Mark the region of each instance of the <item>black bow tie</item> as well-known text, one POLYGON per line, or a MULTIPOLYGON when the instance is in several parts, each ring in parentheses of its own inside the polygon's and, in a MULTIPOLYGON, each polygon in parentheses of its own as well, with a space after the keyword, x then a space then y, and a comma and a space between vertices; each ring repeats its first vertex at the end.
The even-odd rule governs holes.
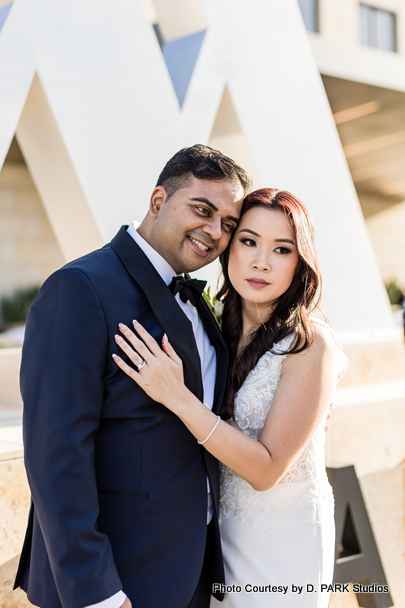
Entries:
POLYGON ((182 276, 174 276, 169 286, 170 290, 174 296, 179 292, 181 300, 185 303, 189 300, 194 306, 196 306, 202 294, 206 284, 206 281, 195 279, 187 279, 182 276))

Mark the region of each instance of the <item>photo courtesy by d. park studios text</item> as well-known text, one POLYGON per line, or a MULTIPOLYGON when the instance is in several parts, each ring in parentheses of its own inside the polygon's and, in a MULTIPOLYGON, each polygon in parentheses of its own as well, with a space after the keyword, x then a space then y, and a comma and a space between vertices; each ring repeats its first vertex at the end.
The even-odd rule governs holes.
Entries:
POLYGON ((358 583, 354 583, 351 590, 349 583, 321 584, 318 590, 313 584, 307 583, 305 586, 292 583, 289 585, 274 585, 270 584, 262 585, 247 583, 243 585, 226 585, 219 583, 212 583, 212 592, 219 592, 231 594, 237 594, 242 592, 256 594, 277 594, 284 595, 288 593, 294 593, 298 595, 306 593, 349 593, 352 591, 355 593, 389 593, 389 589, 388 585, 373 584, 365 585, 358 583))

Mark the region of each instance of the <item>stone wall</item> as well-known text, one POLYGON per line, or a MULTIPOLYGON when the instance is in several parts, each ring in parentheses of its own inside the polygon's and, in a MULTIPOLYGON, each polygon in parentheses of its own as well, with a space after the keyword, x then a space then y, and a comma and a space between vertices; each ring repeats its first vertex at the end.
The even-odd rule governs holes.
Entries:
POLYGON ((405 223, 405 202, 399 202, 388 204, 386 200, 382 198, 375 197, 369 194, 361 193, 360 200, 365 218, 368 231, 370 238, 383 279, 387 282, 395 278, 401 287, 405 290, 405 258, 404 245, 405 223))
MULTIPOLYGON (((405 435, 405 354, 401 331, 396 338, 371 339, 356 343, 342 336, 343 347, 349 358, 349 369, 335 398, 326 445, 326 458, 330 466, 342 466, 354 464, 360 484, 394 605, 399 608, 405 605, 405 551, 405 444, 403 439, 405 435)), ((330 608, 351 608, 357 606, 356 596, 353 592, 333 594, 330 608)))
POLYGON ((21 427, 6 427, 0 429, 0 511, 1 515, 0 522, 0 604, 1 608, 27 608, 30 604, 22 590, 12 591, 20 553, 24 537, 27 522, 30 499, 30 494, 24 467, 21 436, 21 427))
POLYGON ((22 286, 40 285, 51 273, 64 264, 63 258, 49 222, 34 184, 27 168, 23 163, 6 162, 0 173, 0 264, 2 271, 0 277, 0 296, 22 286))
POLYGON ((0 421, 11 416, 15 417, 22 412, 22 401, 19 388, 19 372, 21 361, 21 348, 0 348, 0 421))

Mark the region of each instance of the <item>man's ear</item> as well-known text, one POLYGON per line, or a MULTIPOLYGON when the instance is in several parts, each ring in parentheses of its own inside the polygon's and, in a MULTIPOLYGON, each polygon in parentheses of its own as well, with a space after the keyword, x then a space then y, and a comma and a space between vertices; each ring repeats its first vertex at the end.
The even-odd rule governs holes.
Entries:
POLYGON ((151 216, 156 220, 160 212, 161 207, 167 199, 167 193, 166 189, 162 186, 157 186, 153 191, 150 199, 149 212, 151 216))

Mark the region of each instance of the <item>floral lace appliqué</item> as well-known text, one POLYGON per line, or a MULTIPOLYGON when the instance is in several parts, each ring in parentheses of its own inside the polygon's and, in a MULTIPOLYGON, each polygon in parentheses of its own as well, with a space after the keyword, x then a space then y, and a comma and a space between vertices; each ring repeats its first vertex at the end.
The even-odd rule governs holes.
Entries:
MULTIPOLYGON (((315 526, 317 522, 317 506, 319 498, 333 506, 333 494, 326 475, 324 460, 325 434, 324 432, 325 420, 323 420, 309 443, 301 455, 285 475, 274 487, 262 492, 257 492, 243 479, 224 465, 221 466, 220 520, 232 512, 240 519, 247 518, 253 523, 262 516, 270 513, 274 514, 273 525, 277 520, 277 515, 286 510, 292 518, 301 513, 303 508, 307 508, 307 523, 315 526)), ((269 351, 261 357, 256 365, 250 372, 235 398, 235 420, 230 421, 230 424, 252 438, 258 439, 271 406, 276 390, 281 378, 282 364, 287 354, 275 354, 269 351)), ((286 353, 295 335, 289 335, 272 348, 277 353, 286 353)))

